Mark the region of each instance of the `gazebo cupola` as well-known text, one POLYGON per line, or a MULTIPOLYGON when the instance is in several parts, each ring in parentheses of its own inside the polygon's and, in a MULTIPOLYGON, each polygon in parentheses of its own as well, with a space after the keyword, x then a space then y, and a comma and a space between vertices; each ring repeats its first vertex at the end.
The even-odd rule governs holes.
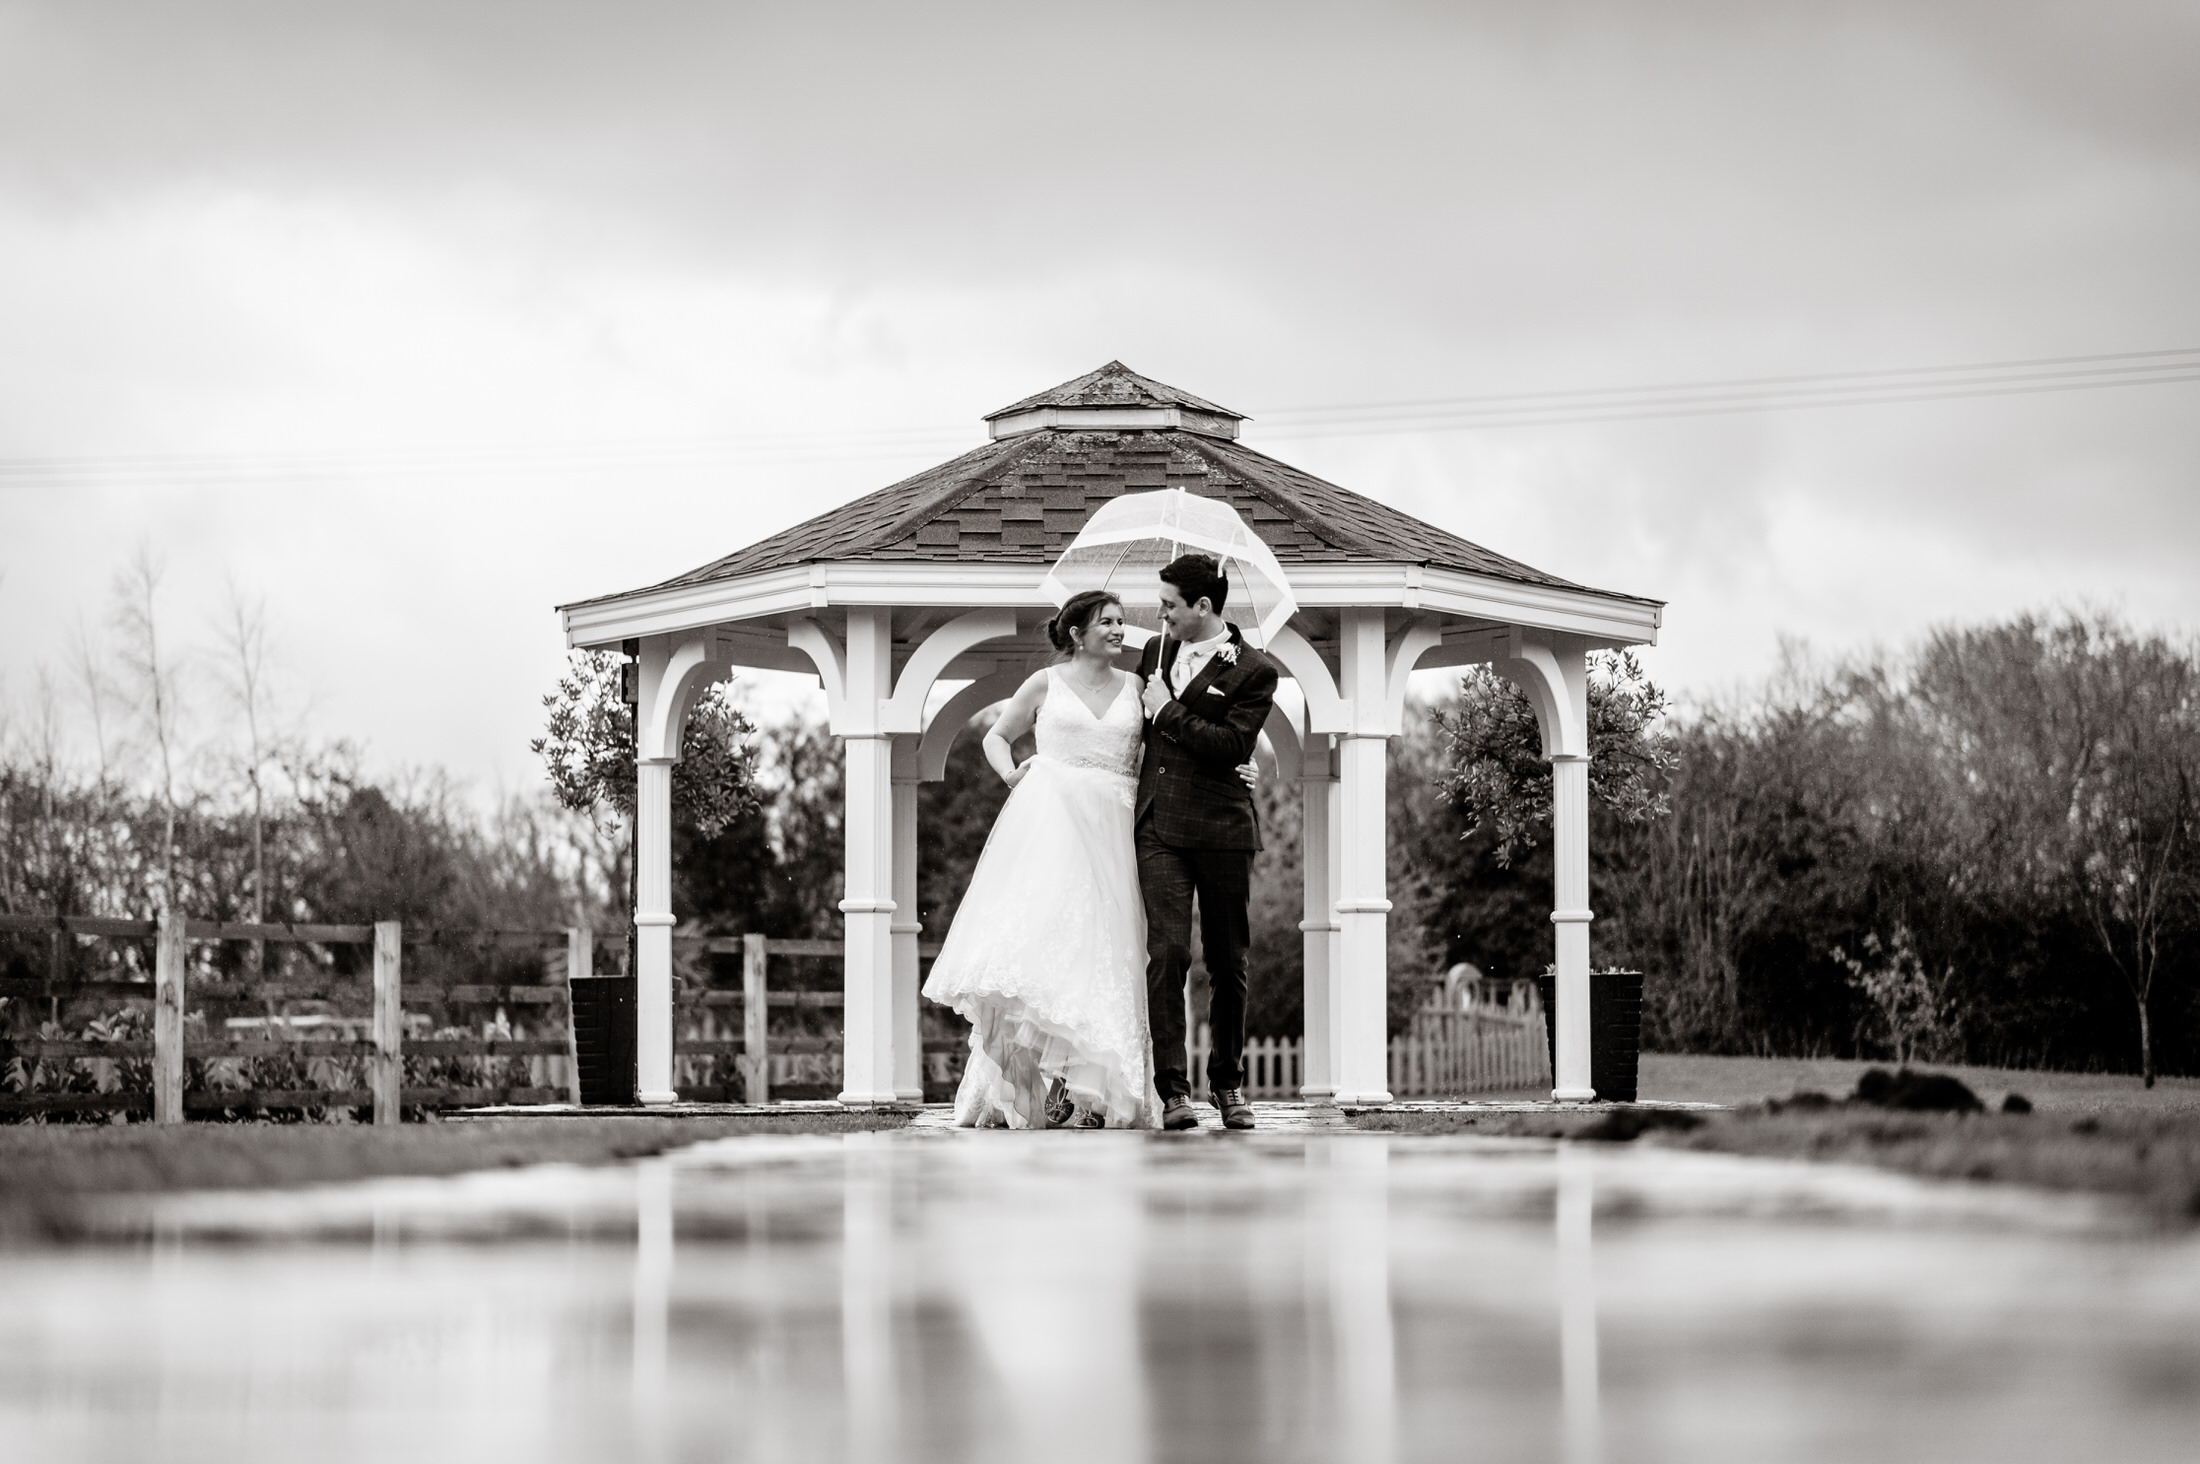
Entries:
POLYGON ((1117 360, 1092 372, 987 415, 990 436, 996 441, 1049 429, 1083 432, 1162 431, 1178 430, 1234 441, 1244 416, 1133 372, 1117 360))
POLYGON ((1113 363, 987 416, 991 440, 969 452, 657 585, 560 607, 569 645, 594 649, 640 643, 641 697, 638 713, 637 1070, 644 1102, 672 1103, 670 779, 687 710, 700 690, 744 667, 815 674, 846 757, 844 1103, 875 1104, 920 1098, 916 786, 943 776, 948 749, 976 712, 1007 697, 1050 654, 1041 628, 1054 607, 1037 590, 1041 577, 1099 504, 1122 493, 1172 487, 1225 500, 1266 540, 1290 576, 1301 609, 1269 648, 1299 688, 1299 711, 1276 710, 1265 732, 1282 773, 1302 787, 1306 1096, 1349 1104, 1386 1103, 1386 740, 1402 731, 1408 678, 1414 669, 1487 663, 1516 680, 1534 704, 1554 772, 1555 946, 1560 1006, 1555 1097, 1589 1098, 1586 656, 1594 649, 1655 642, 1660 602, 1577 585, 1509 559, 1276 460, 1237 440, 1243 416, 1113 363), (938 684, 955 687, 934 709, 938 684))

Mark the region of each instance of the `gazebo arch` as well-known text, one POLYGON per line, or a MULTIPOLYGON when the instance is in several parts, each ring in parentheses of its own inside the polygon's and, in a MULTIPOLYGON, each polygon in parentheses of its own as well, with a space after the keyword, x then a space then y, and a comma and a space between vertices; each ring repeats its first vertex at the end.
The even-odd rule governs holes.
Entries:
POLYGON ((639 646, 637 841, 637 1078, 643 1103, 672 1103, 670 777, 686 713, 701 690, 742 667, 814 673, 846 755, 844 1104, 871 1105, 919 1099, 916 786, 943 776, 947 750, 961 726, 1048 658, 1039 578, 1099 504, 1123 492, 1172 487, 1226 500, 1267 540, 1291 577, 1301 609, 1269 649, 1300 688, 1301 712, 1277 711, 1267 729, 1283 776, 1301 784, 1304 813, 1305 1096, 1349 1104, 1386 1103, 1386 743, 1401 730, 1410 672, 1485 662, 1519 683, 1534 706, 1554 776, 1554 938, 1560 1008, 1553 1097, 1589 1100, 1587 654, 1596 649, 1655 643, 1662 603, 1573 584, 1503 557, 1237 442, 1242 416, 1113 363, 991 414, 986 445, 670 580, 560 608, 571 647, 639 646), (936 684, 969 683, 926 718, 936 684))

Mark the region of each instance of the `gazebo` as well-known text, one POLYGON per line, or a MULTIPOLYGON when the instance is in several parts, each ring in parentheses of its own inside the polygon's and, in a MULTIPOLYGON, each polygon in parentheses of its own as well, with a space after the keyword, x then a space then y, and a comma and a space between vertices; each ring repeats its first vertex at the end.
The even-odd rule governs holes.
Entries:
POLYGON ((1554 776, 1554 921, 1558 1003, 1554 1099, 1590 1100, 1587 654, 1655 641, 1662 603, 1576 584, 1508 559, 1239 443, 1241 415, 1113 363, 989 414, 986 445, 662 583, 560 607, 570 647, 637 650, 637 1084, 644 1104, 674 1103, 670 783, 686 713, 700 691, 743 667, 815 674, 846 756, 844 1104, 863 1106, 920 1100, 917 786, 944 776, 947 752, 976 713, 1006 698, 1049 654, 1039 579, 1099 504, 1124 492, 1174 487, 1228 501, 1270 545, 1290 576, 1300 609, 1268 649, 1299 688, 1296 711, 1279 703, 1265 730, 1282 777, 1298 782, 1303 800, 1304 1097, 1344 1105, 1386 1104, 1386 742, 1401 731, 1411 671, 1487 663, 1517 682, 1533 704, 1554 776))

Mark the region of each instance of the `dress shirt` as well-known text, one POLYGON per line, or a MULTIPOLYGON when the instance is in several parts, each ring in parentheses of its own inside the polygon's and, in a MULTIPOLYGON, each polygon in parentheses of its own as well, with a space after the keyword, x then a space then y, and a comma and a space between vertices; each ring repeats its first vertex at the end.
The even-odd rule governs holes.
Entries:
POLYGON ((1195 643, 1183 643, 1172 665, 1169 679, 1173 693, 1180 696, 1184 690, 1197 676, 1211 657, 1230 640, 1227 627, 1223 632, 1207 640, 1195 643))

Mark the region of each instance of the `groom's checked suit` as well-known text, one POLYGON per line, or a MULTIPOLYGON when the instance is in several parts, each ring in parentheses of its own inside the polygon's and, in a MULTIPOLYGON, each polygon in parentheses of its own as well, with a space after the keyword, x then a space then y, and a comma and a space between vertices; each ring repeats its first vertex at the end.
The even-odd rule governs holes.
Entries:
MULTIPOLYGON (((1262 844, 1251 792, 1237 775, 1238 766, 1250 760, 1278 684, 1277 666, 1230 625, 1227 643, 1147 722, 1135 813, 1136 848, 1148 930, 1148 1003, 1157 1090, 1164 1101, 1191 1092, 1186 1065, 1185 997, 1194 895, 1199 907, 1202 951, 1212 990, 1209 1089, 1216 1092, 1241 1086, 1247 986, 1245 968, 1251 864, 1262 844)), ((1138 664, 1141 678, 1168 677, 1183 643, 1172 639, 1147 645, 1138 664)))

